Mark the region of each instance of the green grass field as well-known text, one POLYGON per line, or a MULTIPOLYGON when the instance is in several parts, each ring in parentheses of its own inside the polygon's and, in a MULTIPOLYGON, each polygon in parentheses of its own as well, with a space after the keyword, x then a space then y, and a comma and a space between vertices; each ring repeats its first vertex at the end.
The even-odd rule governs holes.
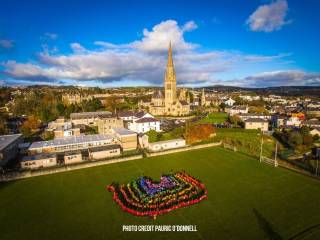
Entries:
MULTIPOLYGON (((0 221, 1 225, 0 240, 25 239, 40 240, 61 239, 287 239, 320 222, 320 181, 279 168, 272 167, 247 156, 217 147, 156 157, 62 173, 21 180, 0 185, 0 221), (105 189, 106 185, 114 181, 124 183, 143 174, 156 178, 163 174, 172 170, 177 171, 183 169, 206 184, 209 198, 196 205, 174 211, 168 214, 160 216, 155 220, 136 217, 124 212, 120 208, 112 199, 112 194, 105 189), (191 224, 197 226, 197 232, 122 232, 122 226, 130 224, 155 224, 166 225, 170 224, 187 225, 191 224)), ((314 235, 310 234, 308 239, 316 239, 314 235)))
POLYGON ((208 116, 200 120, 199 123, 207 123, 218 124, 226 122, 228 118, 228 114, 227 113, 217 112, 215 113, 209 113, 208 116))

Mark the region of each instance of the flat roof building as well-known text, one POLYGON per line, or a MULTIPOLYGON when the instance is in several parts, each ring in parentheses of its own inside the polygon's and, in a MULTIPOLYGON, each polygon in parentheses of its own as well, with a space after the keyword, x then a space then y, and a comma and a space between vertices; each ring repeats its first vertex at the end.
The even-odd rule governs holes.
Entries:
POLYGON ((87 135, 75 136, 53 139, 55 140, 36 142, 32 143, 28 150, 30 154, 35 154, 45 152, 63 152, 77 150, 86 149, 94 147, 109 145, 117 142, 114 136, 110 135, 94 134, 96 135, 87 135))
POLYGON ((18 145, 22 142, 22 134, 14 134, 10 135, 1 135, 0 138, 0 166, 3 166, 16 157, 19 151, 18 145))

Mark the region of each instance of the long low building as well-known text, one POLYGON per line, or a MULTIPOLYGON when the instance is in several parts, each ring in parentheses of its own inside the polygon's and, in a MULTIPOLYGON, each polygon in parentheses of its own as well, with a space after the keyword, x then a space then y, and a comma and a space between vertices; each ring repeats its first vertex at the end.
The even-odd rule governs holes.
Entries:
POLYGON ((148 150, 154 152, 161 151, 178 148, 184 147, 186 144, 186 143, 185 139, 174 139, 172 140, 162 141, 151 143, 148 144, 148 150))
POLYGON ((42 153, 32 156, 25 156, 21 161, 21 168, 26 169, 35 169, 40 168, 49 167, 57 165, 57 157, 55 153, 42 153))
POLYGON ((114 144, 118 142, 113 135, 109 135, 96 134, 94 135, 88 135, 74 136, 62 138, 58 138, 53 140, 47 141, 41 141, 32 143, 28 150, 29 154, 47 153, 60 152, 72 151, 77 150, 86 149, 94 147, 104 146, 114 144))
POLYGON ((110 118, 112 117, 112 113, 108 111, 100 111, 96 112, 88 112, 72 113, 70 114, 70 118, 71 122, 75 125, 97 125, 97 121, 100 119, 110 118))

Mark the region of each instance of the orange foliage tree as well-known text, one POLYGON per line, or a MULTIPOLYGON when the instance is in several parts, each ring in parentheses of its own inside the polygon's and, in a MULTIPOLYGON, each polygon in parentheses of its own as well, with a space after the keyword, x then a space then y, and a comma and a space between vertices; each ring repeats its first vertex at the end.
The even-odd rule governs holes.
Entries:
POLYGON ((210 124, 200 124, 198 125, 188 126, 186 130, 186 142, 189 144, 191 144, 195 142, 198 142, 209 139, 211 137, 212 137, 215 132, 215 131, 214 127, 210 124))

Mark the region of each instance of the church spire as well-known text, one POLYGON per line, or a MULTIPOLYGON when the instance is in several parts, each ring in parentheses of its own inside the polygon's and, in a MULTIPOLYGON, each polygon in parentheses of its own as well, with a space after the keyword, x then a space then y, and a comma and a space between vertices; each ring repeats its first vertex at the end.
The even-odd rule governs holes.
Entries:
POLYGON ((173 63, 172 52, 171 40, 169 43, 168 58, 167 68, 168 67, 173 67, 173 63))

